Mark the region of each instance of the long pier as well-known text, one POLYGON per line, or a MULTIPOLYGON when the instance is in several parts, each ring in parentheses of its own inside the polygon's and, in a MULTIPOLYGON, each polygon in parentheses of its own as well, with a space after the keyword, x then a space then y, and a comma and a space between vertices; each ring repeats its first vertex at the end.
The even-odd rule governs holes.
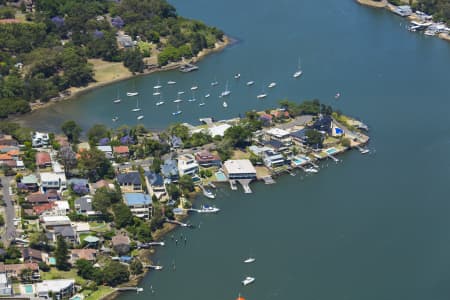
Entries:
POLYGON ((190 227, 188 228, 194 227, 191 224, 185 223, 175 220, 166 219, 165 221, 168 223, 174 224, 178 225, 182 227, 190 227))

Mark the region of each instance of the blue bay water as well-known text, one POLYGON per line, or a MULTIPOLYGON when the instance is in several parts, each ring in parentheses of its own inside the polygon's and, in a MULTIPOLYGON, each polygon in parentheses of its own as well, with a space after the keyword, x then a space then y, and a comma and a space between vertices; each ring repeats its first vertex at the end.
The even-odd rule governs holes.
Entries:
POLYGON ((176 237, 187 236, 187 244, 176 245, 168 236, 166 247, 157 253, 155 260, 166 267, 163 271, 150 273, 143 281, 144 294, 125 293, 120 299, 234 299, 240 291, 247 299, 356 299, 448 299, 450 295, 450 236, 449 231, 450 125, 448 118, 450 107, 450 43, 409 32, 405 29, 406 21, 385 11, 363 7, 350 0, 299 0, 261 1, 173 0, 181 15, 199 19, 222 29, 239 42, 220 53, 209 56, 199 63, 200 71, 187 74, 171 71, 133 79, 93 91, 74 100, 65 102, 26 116, 24 120, 43 129, 55 129, 66 119, 77 119, 85 129, 95 123, 105 123, 112 126, 137 123, 131 110, 136 104, 134 99, 126 99, 125 92, 136 86, 145 116, 142 123, 151 128, 163 128, 176 121, 196 123, 199 117, 231 118, 252 109, 259 110, 275 106, 282 97, 297 100, 318 98, 349 114, 363 119, 371 128, 371 154, 367 157, 353 151, 342 156, 343 163, 326 162, 318 175, 277 178, 277 185, 252 184, 253 194, 248 196, 221 186, 217 200, 198 199, 197 203, 214 203, 223 210, 216 216, 194 216, 189 220, 201 228, 173 232, 176 237), (180 104, 182 115, 176 118, 171 115, 177 106, 167 99, 175 99, 177 90, 186 90, 185 99, 191 95, 189 88, 198 84, 197 102, 180 104), (157 108, 151 91, 158 81, 176 80, 178 84, 162 89, 166 104, 157 108), (228 79, 232 93, 226 110, 218 97, 228 79), (300 56, 304 75, 296 80, 291 77, 300 56), (239 282, 246 276, 257 277, 254 284, 243 288, 239 282), (123 102, 117 106, 111 103, 119 88, 123 102), (241 260, 250 255, 256 256, 256 263, 244 265, 241 260), (201 96, 211 92, 204 107, 198 107, 201 96), (270 95, 262 101, 255 98, 263 90, 270 95), (216 78, 221 85, 214 90, 208 84, 216 78), (279 84, 272 91, 266 87, 272 80, 279 84), (257 81, 253 87, 244 86, 247 80, 257 81), (110 122, 113 115, 121 117, 117 124, 110 122), (333 98, 337 91, 343 96, 336 103, 333 98), (233 80, 234 73, 241 73, 241 80, 233 80), (176 265, 175 271, 170 267, 173 261, 176 265))

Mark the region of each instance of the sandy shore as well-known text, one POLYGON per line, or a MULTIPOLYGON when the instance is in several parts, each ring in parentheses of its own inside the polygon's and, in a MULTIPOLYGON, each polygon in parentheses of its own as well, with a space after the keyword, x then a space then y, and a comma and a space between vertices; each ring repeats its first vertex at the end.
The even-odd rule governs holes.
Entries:
POLYGON ((387 5, 388 4, 386 0, 381 1, 365 0, 356 0, 358 3, 364 5, 373 7, 382 8, 386 7, 387 5))
MULTIPOLYGON (((68 90, 69 95, 43 103, 32 103, 31 106, 32 111, 48 107, 62 101, 72 99, 94 89, 115 83, 124 80, 137 76, 143 76, 157 72, 173 70, 178 68, 186 62, 174 62, 162 67, 156 67, 145 71, 141 73, 134 74, 124 67, 122 62, 113 63, 111 62, 106 62, 99 59, 90 59, 89 61, 93 66, 95 75, 94 76, 95 82, 90 83, 87 87, 73 87, 68 90)), ((198 62, 209 54, 221 51, 229 45, 236 41, 231 38, 224 35, 224 41, 216 43, 214 48, 210 49, 205 49, 199 52, 197 56, 192 59, 193 64, 194 63, 198 62)), ((152 56, 151 60, 155 60, 152 56)))

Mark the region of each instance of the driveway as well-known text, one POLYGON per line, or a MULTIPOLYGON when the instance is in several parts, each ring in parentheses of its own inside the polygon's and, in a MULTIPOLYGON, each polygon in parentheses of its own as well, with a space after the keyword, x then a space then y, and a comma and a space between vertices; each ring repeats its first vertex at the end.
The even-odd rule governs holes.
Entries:
POLYGON ((10 182, 14 177, 4 177, 0 177, 3 187, 3 200, 5 204, 5 219, 6 229, 2 237, 2 241, 7 247, 11 241, 11 240, 15 238, 15 228, 14 223, 15 213, 15 209, 11 199, 10 191, 9 190, 10 186, 10 182))

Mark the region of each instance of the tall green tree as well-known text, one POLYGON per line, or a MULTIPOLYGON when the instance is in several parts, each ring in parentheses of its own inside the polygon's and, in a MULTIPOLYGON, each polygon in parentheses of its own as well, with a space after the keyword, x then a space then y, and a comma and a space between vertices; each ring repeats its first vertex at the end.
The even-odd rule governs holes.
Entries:
POLYGON ((82 131, 81 127, 74 121, 72 120, 67 120, 69 121, 65 121, 62 125, 61 128, 63 132, 67 137, 69 142, 71 143, 75 143, 78 142, 80 135, 82 131))
POLYGON ((68 256, 69 252, 68 250, 68 246, 64 238, 60 235, 58 235, 57 240, 56 251, 55 249, 56 268, 59 270, 66 271, 70 270, 71 265, 70 264, 68 260, 68 256))
POLYGON ((97 181, 103 178, 112 178, 114 175, 114 171, 110 161, 108 160, 103 152, 93 147, 92 149, 81 152, 80 157, 78 163, 78 167, 82 174, 88 177, 91 182, 97 181))

